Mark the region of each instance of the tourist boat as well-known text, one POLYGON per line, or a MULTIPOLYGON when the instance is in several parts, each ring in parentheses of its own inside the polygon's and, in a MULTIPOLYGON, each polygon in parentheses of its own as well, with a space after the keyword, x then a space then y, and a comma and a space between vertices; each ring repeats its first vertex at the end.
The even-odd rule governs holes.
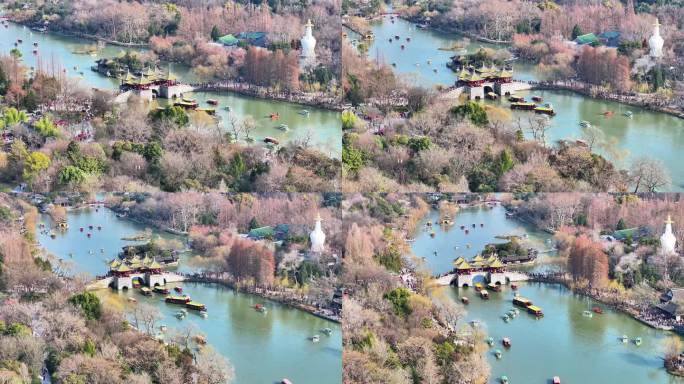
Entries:
POLYGON ((536 102, 542 102, 543 100, 544 99, 540 96, 535 95, 531 97, 532 100, 536 102))
POLYGON ((127 300, 130 302, 134 303, 138 302, 136 301, 138 300, 133 297, 129 297, 127 300))
POLYGON ((533 110, 536 108, 536 104, 531 102, 512 102, 510 106, 511 109, 524 110, 533 110))
POLYGON ((155 293, 168 294, 169 292, 169 290, 163 287, 159 286, 155 286, 153 289, 153 290, 155 293))
POLYGON ((525 307, 525 308, 533 304, 532 301, 523 297, 516 297, 514 298, 513 299, 513 304, 518 306, 525 307))
POLYGON ((534 109, 535 113, 544 114, 551 116, 555 116, 556 114, 551 104, 548 103, 543 106, 536 106, 534 109))
POLYGON ((627 335, 622 335, 621 339, 622 343, 627 343, 629 339, 627 335))
POLYGON ((584 311, 583 312, 583 316, 591 318, 592 316, 593 318, 593 313, 591 311, 587 310, 586 310, 584 311))
POLYGON ((594 306, 592 309, 593 312, 597 314, 602 314, 603 312, 602 308, 598 306, 594 306))
POLYGON ((310 113, 311 112, 305 109, 302 110, 298 112, 298 113, 303 116, 307 116, 308 117, 310 113))
POLYGON ((580 126, 584 128, 588 128, 592 126, 591 125, 589 121, 584 120, 580 122, 580 126))
POLYGON ((468 303, 469 305, 469 299, 466 297, 461 297, 461 299, 462 303, 467 305, 468 303))
POLYGON ((489 298, 489 292, 483 289, 483 290, 480 291, 480 297, 485 300, 488 300, 489 298))
POLYGON ((207 99, 207 104, 214 105, 218 105, 218 101, 215 99, 207 99))
POLYGON ((501 384, 508 384, 509 382, 509 378, 508 380, 507 376, 504 375, 500 377, 500 380, 501 384))
POLYGON ((147 287, 143 287, 140 289, 142 294, 148 296, 152 295, 152 290, 147 287))
POLYGON ((623 113, 623 115, 629 118, 632 118, 633 116, 633 112, 629 111, 625 111, 627 112, 623 113))
POLYGON ((499 97, 493 92, 487 92, 485 96, 486 98, 491 100, 495 100, 499 97))
POLYGON ((494 353, 496 358, 499 359, 501 359, 502 355, 502 351, 497 349, 494 353))
POLYGON ((330 336, 332 333, 332 329, 327 327, 322 329, 321 328, 321 332, 328 336, 330 336))
POLYGON ((185 304, 191 301, 191 298, 188 296, 180 296, 170 295, 165 297, 165 302, 173 304, 185 304))
POLYGON ((511 102, 525 102, 525 101, 524 97, 511 95, 508 100, 511 102))
POLYGON ((196 111, 200 112, 204 112, 211 116, 217 115, 216 114, 216 110, 213 108, 196 108, 196 111))
POLYGON ((640 346, 642 343, 642 338, 640 337, 636 337, 634 340, 634 342, 636 346, 640 346))
POLYGON ((265 143, 270 144, 278 145, 279 143, 280 142, 276 139, 272 137, 265 137, 263 140, 265 143))
POLYGON ((494 339, 491 337, 489 337, 485 340, 486 342, 489 346, 493 346, 494 342, 494 339))
POLYGON ((507 348, 510 348, 511 346, 511 342, 510 338, 506 337, 505 336, 502 340, 502 345, 507 348))
POLYGON ((174 106, 178 106, 183 108, 186 109, 195 109, 198 107, 198 103, 194 100, 183 98, 181 100, 174 103, 174 106))
POLYGON ((532 314, 538 317, 542 317, 543 315, 542 309, 539 307, 532 305, 531 305, 527 307, 527 311, 531 314, 532 314))
POLYGON ((190 301, 185 303, 186 308, 193 310, 200 311, 206 311, 206 307, 204 304, 197 302, 190 301))
POLYGON ((476 283, 475 284, 474 286, 476 291, 479 291, 483 289, 483 287, 482 283, 478 283, 480 282, 476 283))
POLYGON ((552 383, 555 384, 561 384, 561 381, 559 376, 554 376, 552 380, 552 383))
POLYGON ((316 334, 311 337, 311 341, 314 343, 316 343, 320 341, 320 336, 316 334))
POLYGON ((278 125, 276 128, 283 131, 289 131, 289 127, 288 125, 283 123, 283 124, 278 125))
POLYGON ((179 293, 182 293, 183 292, 183 288, 179 286, 177 286, 173 288, 174 290, 175 291, 179 293))
POLYGON ((487 288, 491 290, 496 292, 500 292, 501 290, 501 286, 494 283, 489 283, 487 286, 487 288))

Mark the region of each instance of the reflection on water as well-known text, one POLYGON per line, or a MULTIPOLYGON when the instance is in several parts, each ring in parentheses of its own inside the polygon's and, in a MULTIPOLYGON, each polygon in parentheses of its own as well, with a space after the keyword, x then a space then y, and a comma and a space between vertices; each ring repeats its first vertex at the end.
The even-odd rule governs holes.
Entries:
MULTIPOLYGON (((127 297, 134 297, 137 301, 155 304, 161 311, 163 318, 158 324, 178 329, 189 327, 194 328, 205 334, 210 345, 232 362, 236 372, 236 383, 272 383, 286 377, 296 383, 326 383, 335 384, 341 382, 341 360, 342 356, 341 329, 339 325, 298 310, 248 294, 237 293, 233 290, 214 285, 183 283, 184 292, 208 307, 209 316, 206 320, 191 311, 184 321, 173 316, 181 309, 175 305, 165 303, 162 295, 144 296, 135 290, 120 292, 109 290, 96 291, 106 304, 130 311, 132 304, 127 297), (258 303, 268 307, 268 313, 264 315, 252 309, 258 303), (320 343, 312 343, 308 338, 315 334, 321 334, 320 343), (334 331, 330 337, 324 335, 320 330, 327 327, 334 331)), ((106 261, 116 256, 123 245, 135 243, 120 239, 145 230, 144 226, 117 218, 113 212, 105 208, 70 211, 68 219, 70 230, 63 232, 55 232, 56 238, 52 239, 49 234, 39 233, 38 238, 41 245, 54 255, 69 262, 73 268, 73 273, 85 272, 93 276, 104 274, 107 270, 106 261), (97 231, 97 226, 102 226, 102 230, 97 231)), ((179 270, 187 272, 191 270, 187 262, 188 256, 183 256, 179 270)), ((155 232, 154 236, 160 236, 166 239, 180 239, 173 235, 155 232)), ((49 226, 49 219, 43 216, 41 221, 49 226)))
MULTIPOLYGON (((587 317, 582 313, 599 304, 591 299, 576 295, 562 286, 536 283, 520 283, 518 292, 542 308, 545 316, 539 320, 524 311, 507 324, 501 317, 512 308, 513 291, 508 285, 500 292, 490 292, 490 300, 481 300, 473 288, 441 287, 433 291, 431 295, 445 295, 460 304, 460 297, 468 297, 470 304, 464 307, 467 313, 462 322, 462 327, 471 327, 467 323, 474 319, 480 321, 488 334, 496 340, 487 357, 492 369, 490 383, 497 383, 500 376, 505 375, 514 383, 549 383, 552 377, 558 375, 564 383, 684 383, 668 375, 662 366, 663 345, 670 333, 654 330, 623 314, 604 307, 604 314, 587 317), (642 337, 643 343, 638 347, 632 342, 624 344, 618 340, 623 334, 631 338, 642 337), (505 336, 513 340, 511 349, 502 348, 501 341, 505 336), (499 360, 492 354, 495 349, 503 350, 503 357, 499 360)), ((499 206, 492 208, 470 208, 460 210, 454 217, 455 225, 448 230, 435 226, 435 238, 430 237, 430 231, 420 230, 411 248, 417 256, 425 256, 427 263, 435 274, 451 270, 451 261, 458 256, 472 257, 488 243, 499 241, 495 236, 527 233, 529 242, 543 250, 549 248, 548 234, 535 232, 516 220, 506 219, 503 208, 499 206), (466 236, 459 225, 466 225, 471 232, 466 236), (469 243, 471 248, 462 248, 469 243)), ((433 210, 428 217, 434 223, 440 215, 433 210)), ((553 254, 539 258, 549 260, 554 258, 553 254)))

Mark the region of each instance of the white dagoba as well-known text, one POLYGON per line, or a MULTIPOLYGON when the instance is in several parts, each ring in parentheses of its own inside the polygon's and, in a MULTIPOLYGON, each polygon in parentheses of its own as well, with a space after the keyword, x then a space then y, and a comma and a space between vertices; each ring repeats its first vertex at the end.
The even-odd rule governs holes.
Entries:
POLYGON ((650 56, 653 58, 658 58, 662 57, 662 49, 664 44, 664 40, 660 35, 660 24, 657 18, 654 26, 653 35, 649 38, 648 42, 650 50, 650 56))
POLYGON ((314 230, 310 233, 311 249, 312 252, 317 252, 319 253, 325 251, 325 242, 326 236, 322 229, 321 224, 322 220, 319 213, 316 218, 316 222, 314 230))
POLYGON ((661 251, 663 254, 670 255, 675 254, 676 238, 672 231, 672 226, 673 220, 672 222, 671 218, 669 214, 665 222, 666 226, 665 227, 665 231, 661 237, 660 236, 661 251))
POLYGON ((315 52, 316 39, 313 37, 312 32, 313 25, 310 18, 305 25, 305 32, 304 36, 300 40, 302 48, 301 55, 302 61, 311 65, 315 60, 316 55, 315 52))

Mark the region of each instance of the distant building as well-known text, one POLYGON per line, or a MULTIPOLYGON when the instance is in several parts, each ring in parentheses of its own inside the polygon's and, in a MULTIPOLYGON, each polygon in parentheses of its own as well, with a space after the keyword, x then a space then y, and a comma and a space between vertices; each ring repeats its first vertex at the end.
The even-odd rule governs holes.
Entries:
POLYGON ((253 229, 249 231, 248 236, 250 239, 257 240, 269 239, 271 240, 278 241, 285 240, 289 234, 289 226, 286 224, 279 224, 274 227, 270 226, 266 226, 253 229))
POLYGON ((672 231, 672 225, 673 221, 669 215, 665 222, 666 226, 665 227, 665 231, 661 237, 660 236, 661 253, 665 255, 672 255, 676 254, 676 238, 672 231))
POLYGON ((657 18, 654 26, 653 35, 649 38, 648 42, 650 50, 650 56, 653 58, 658 58, 662 57, 662 51, 664 43, 664 39, 660 35, 660 24, 657 18))
POLYGON ((607 31, 609 32, 604 32, 598 35, 598 37, 602 45, 613 48, 617 48, 619 46, 621 35, 619 31, 607 31))
POLYGON ((322 220, 319 213, 317 216, 314 230, 310 233, 311 249, 312 252, 320 253, 325 250, 325 244, 326 236, 322 229, 321 224, 322 220))
POLYGON ((633 228, 629 228, 621 230, 617 230, 612 233, 612 239, 605 238, 610 241, 615 240, 620 241, 624 241, 630 238, 634 241, 638 241, 641 238, 650 236, 651 232, 648 228, 644 227, 637 227, 633 228))
POLYGON ((304 36, 300 40, 302 48, 301 52, 302 64, 306 66, 307 65, 315 65, 316 56, 315 52, 316 40, 312 35, 312 31, 313 25, 309 19, 305 25, 305 32, 304 36))
POLYGON ((656 307, 664 312, 678 321, 682 320, 684 317, 684 306, 681 304, 684 304, 684 288, 672 288, 663 293, 660 298, 661 303, 658 305, 656 307))
POLYGON ((236 46, 240 44, 262 47, 266 47, 268 43, 265 32, 242 32, 236 35, 229 34, 222 36, 218 38, 218 42, 226 46, 236 46))
POLYGON ((574 41, 579 45, 595 45, 600 43, 600 41, 598 37, 593 33, 589 33, 587 34, 581 35, 577 37, 574 41))

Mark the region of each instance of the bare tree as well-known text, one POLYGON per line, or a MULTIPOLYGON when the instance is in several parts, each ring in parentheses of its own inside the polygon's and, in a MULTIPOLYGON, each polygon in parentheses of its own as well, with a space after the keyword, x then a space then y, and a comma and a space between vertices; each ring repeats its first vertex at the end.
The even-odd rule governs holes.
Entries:
POLYGON ((529 123, 529 129, 535 141, 539 141, 545 148, 546 144, 546 134, 550 127, 550 120, 548 116, 544 115, 540 115, 528 119, 529 123))
POLYGON ((629 172, 630 181, 634 186, 634 194, 643 191, 654 192, 658 189, 666 186, 671 183, 671 178, 662 161, 647 157, 641 157, 634 160, 634 161, 629 172))

